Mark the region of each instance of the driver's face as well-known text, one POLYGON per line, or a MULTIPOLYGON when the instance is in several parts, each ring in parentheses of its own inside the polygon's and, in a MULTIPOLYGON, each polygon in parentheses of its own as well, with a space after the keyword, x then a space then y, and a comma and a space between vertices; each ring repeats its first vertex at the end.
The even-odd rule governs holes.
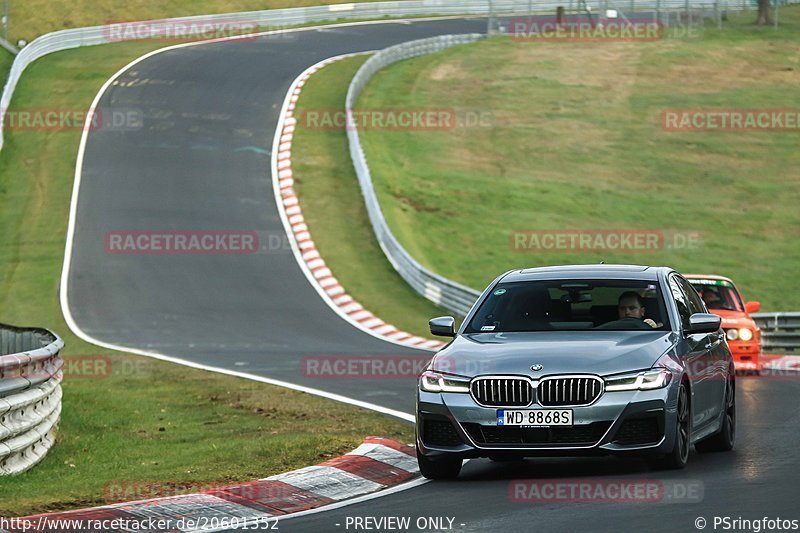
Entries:
POLYGON ((709 291, 704 291, 702 297, 706 304, 710 304, 720 302, 720 297, 713 291, 707 290, 709 291))
POLYGON ((624 298, 619 302, 618 309, 620 319, 629 317, 642 319, 644 316, 645 308, 639 305, 637 298, 624 298))

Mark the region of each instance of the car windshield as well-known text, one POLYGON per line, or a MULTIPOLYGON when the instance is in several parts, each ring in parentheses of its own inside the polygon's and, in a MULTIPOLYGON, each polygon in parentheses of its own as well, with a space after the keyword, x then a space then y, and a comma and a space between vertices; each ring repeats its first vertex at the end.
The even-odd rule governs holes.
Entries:
POLYGON ((465 333, 528 332, 534 331, 574 330, 669 330, 669 322, 661 292, 658 283, 650 281, 626 280, 554 280, 550 281, 529 281, 497 284, 468 324, 465 333))
POLYGON ((702 298, 709 310, 716 309, 721 309, 735 311, 745 311, 740 298, 735 288, 731 282, 724 280, 700 279, 691 279, 690 282, 702 298))

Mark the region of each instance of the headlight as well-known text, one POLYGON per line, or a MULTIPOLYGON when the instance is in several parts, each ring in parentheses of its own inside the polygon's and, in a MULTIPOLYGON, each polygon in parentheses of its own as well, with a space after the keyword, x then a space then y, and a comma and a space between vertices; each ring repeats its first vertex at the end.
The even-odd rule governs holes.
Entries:
POLYGON ((469 379, 452 376, 430 371, 424 371, 420 377, 420 387, 423 391, 432 392, 442 392, 465 393, 469 393, 469 379))
POLYGON ((729 329, 727 330, 726 331, 726 336, 727 340, 732 341, 734 341, 739 339, 739 331, 735 329, 729 329))
POLYGON ((605 378, 605 391, 613 391, 651 390, 665 387, 671 380, 672 374, 667 368, 656 368, 656 369, 615 376, 605 378))
POLYGON ((747 328, 740 328, 738 331, 739 340, 740 339, 743 341, 749 341, 753 339, 753 331, 747 328))

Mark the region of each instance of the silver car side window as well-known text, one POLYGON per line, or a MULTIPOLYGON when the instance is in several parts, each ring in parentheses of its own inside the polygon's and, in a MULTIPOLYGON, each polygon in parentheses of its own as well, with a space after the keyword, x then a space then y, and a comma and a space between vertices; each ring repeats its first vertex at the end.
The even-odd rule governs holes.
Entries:
POLYGON ((691 314, 687 298, 675 275, 669 277, 669 286, 684 328, 689 328, 689 318, 691 314))

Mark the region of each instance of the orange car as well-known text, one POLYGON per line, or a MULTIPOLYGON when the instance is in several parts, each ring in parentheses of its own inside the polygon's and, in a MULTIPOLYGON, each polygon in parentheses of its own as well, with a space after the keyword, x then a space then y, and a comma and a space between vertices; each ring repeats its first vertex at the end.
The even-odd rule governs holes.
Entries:
POLYGON ((737 370, 756 372, 760 372, 762 368, 761 357, 761 332, 749 314, 757 312, 760 308, 760 302, 754 301, 743 302, 740 294, 734 284, 729 278, 711 275, 685 275, 687 279, 702 297, 709 311, 722 317, 722 323, 735 364, 737 370))

